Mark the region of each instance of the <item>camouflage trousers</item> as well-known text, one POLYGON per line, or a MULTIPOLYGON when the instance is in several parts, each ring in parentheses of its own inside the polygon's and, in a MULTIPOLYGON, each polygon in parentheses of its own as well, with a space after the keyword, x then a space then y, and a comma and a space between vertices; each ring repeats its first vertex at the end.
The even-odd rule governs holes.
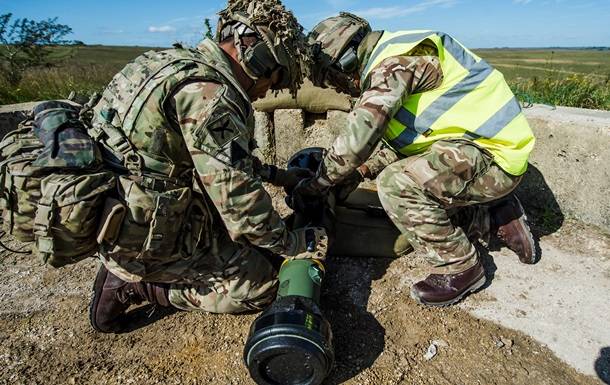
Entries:
POLYGON ((255 310, 261 310, 274 300, 277 289, 277 274, 267 256, 253 247, 224 248, 218 255, 214 256, 219 263, 216 270, 203 275, 208 277, 195 284, 172 284, 169 293, 169 301, 176 308, 189 311, 204 311, 214 313, 237 313, 255 310))
POLYGON ((468 140, 437 141, 424 153, 401 160, 388 166, 377 178, 378 191, 382 205, 391 219, 415 249, 424 253, 428 262, 433 266, 433 274, 450 274, 462 272, 474 266, 479 258, 471 239, 485 237, 489 232, 490 218, 487 204, 511 193, 519 184, 521 177, 509 175, 493 162, 493 156, 485 150, 468 140))
MULTIPOLYGON (((167 271, 157 274, 161 278, 153 282, 161 282, 164 275, 172 280, 169 292, 169 301, 176 308, 189 311, 204 311, 214 313, 237 313, 262 309, 272 302, 277 292, 277 271, 272 260, 281 257, 269 255, 265 252, 251 246, 245 246, 232 242, 227 235, 212 252, 207 252, 196 257, 200 261, 189 261, 188 265, 182 266, 177 262, 168 267, 167 271), (178 275, 182 279, 174 279, 178 275)), ((113 261, 101 257, 102 261, 109 271, 126 281, 141 281, 138 277, 130 273, 113 261)))

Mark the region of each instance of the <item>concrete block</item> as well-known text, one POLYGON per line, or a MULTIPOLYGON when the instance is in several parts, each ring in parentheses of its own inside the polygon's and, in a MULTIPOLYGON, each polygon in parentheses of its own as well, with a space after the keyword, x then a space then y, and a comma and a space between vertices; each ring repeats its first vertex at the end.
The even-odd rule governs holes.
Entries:
MULTIPOLYGON (((536 147, 530 158, 530 167, 517 191, 523 203, 531 214, 532 220, 552 232, 560 228, 566 215, 610 232, 610 201, 608 194, 610 187, 610 112, 561 107, 551 108, 540 104, 524 110, 537 139, 536 147)), ((326 148, 331 144, 326 136, 335 137, 345 128, 348 113, 339 111, 329 111, 327 123, 316 125, 315 131, 308 127, 309 142, 326 148)))
POLYGON ((9 132, 17 128, 18 124, 25 119, 27 114, 38 102, 32 102, 30 103, 25 103, 9 105, 4 105, 0 106, 0 138, 7 134, 9 132))
POLYGON ((336 110, 331 110, 324 114, 306 114, 305 141, 306 147, 318 147, 329 148, 333 143, 335 138, 339 135, 346 125, 348 113, 336 110))
POLYGON ((328 130, 329 134, 333 136, 333 138, 338 136, 345 129, 347 125, 348 117, 350 113, 348 112, 337 110, 331 110, 327 112, 328 126, 328 130))
POLYGON ((254 139, 255 139, 257 146, 256 150, 254 151, 254 155, 258 157, 263 161, 272 165, 275 161, 274 125, 270 114, 266 112, 255 111, 254 115, 255 121, 254 139))
POLYGON ((285 166, 289 158, 296 152, 307 146, 305 135, 305 115, 303 110, 297 109, 281 109, 274 112, 274 124, 276 151, 276 163, 281 166, 285 166))
POLYGON ((524 110, 537 139, 536 147, 530 158, 530 168, 517 192, 526 207, 538 216, 537 220, 553 230, 561 226, 563 216, 567 215, 610 231, 610 201, 608 194, 610 187, 610 112, 561 107, 553 108, 539 105, 524 110))

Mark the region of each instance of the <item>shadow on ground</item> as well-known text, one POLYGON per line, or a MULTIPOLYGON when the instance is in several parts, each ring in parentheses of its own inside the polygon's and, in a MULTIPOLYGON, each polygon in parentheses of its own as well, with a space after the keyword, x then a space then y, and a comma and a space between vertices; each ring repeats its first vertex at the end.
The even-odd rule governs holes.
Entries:
POLYGON ((539 169, 530 164, 524 177, 516 192, 528 214, 530 222, 533 226, 534 235, 539 238, 540 237, 552 234, 558 231, 564 223, 565 218, 554 194, 539 169))
POLYGON ((480 245, 477 245, 477 249, 479 253, 480 260, 484 267, 485 273, 487 279, 485 283, 479 290, 480 291, 490 287, 495 276, 497 270, 497 266, 495 263, 493 258, 487 249, 480 245))
POLYGON ((157 306, 148 304, 137 308, 128 312, 127 317, 127 323, 125 329, 121 332, 125 333, 129 333, 142 328, 145 328, 161 320, 178 312, 179 310, 175 308, 157 306))
POLYGON ((605 347, 600 350, 600 354, 595 363, 595 370, 599 378, 606 384, 610 384, 610 347, 605 347))
MULTIPOLYGON (((391 259, 343 259, 333 259, 328 264, 327 284, 322 297, 323 301, 322 307, 332 326, 334 335, 336 359, 335 368, 325 383, 330 384, 339 384, 357 376, 360 372, 372 366, 384 349, 386 332, 379 322, 366 308, 371 292, 371 282, 384 276, 391 259)), ((540 237, 554 233, 560 229, 564 221, 564 216, 554 194, 540 171, 532 164, 517 191, 528 214, 537 245, 540 237)), ((492 284, 497 267, 488 250, 483 247, 478 248, 488 279, 483 290, 492 284)), ((492 244, 490 249, 495 250, 498 245, 492 244)))
POLYGON ((371 283, 384 275, 391 260, 385 259, 359 258, 355 259, 345 258, 334 258, 328 261, 325 289, 322 295, 322 307, 325 314, 332 326, 334 340, 335 358, 334 368, 325 384, 341 384, 356 376, 364 370, 372 366, 384 349, 385 345, 385 330, 375 317, 366 309, 371 293, 371 283))

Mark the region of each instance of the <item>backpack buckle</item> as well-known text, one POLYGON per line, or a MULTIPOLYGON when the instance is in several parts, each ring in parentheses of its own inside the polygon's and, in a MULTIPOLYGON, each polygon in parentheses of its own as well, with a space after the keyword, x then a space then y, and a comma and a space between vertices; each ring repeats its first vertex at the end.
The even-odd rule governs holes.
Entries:
POLYGON ((54 219, 55 204, 52 201, 51 204, 47 205, 40 203, 38 203, 34 221, 33 230, 34 234, 38 235, 43 237, 48 236, 50 228, 54 219))
POLYGON ((133 152, 126 155, 124 161, 124 166, 134 175, 140 176, 142 173, 142 158, 136 153, 133 152))
POLYGON ((36 240, 36 249, 43 259, 44 262, 46 263, 50 255, 54 254, 55 250, 53 237, 39 236, 36 240))

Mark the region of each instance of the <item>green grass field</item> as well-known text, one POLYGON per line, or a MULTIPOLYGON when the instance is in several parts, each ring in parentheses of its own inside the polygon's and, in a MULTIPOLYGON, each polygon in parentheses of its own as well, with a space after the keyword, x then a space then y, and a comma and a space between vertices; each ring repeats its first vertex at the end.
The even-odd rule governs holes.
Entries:
POLYGON ((520 99, 526 102, 587 108, 610 110, 610 50, 548 49, 489 49, 476 51, 478 55, 485 59, 503 73, 514 91, 520 99))
POLYGON ((607 78, 610 74, 610 51, 590 50, 544 49, 531 50, 525 49, 487 49, 485 50, 476 50, 477 54, 485 59, 504 73, 509 81, 521 78, 543 77, 549 73, 568 75, 578 74, 583 75, 591 75, 601 78, 607 78))
POLYGON ((17 88, 5 83, 0 76, 0 104, 6 104, 49 99, 66 98, 72 90, 82 95, 88 95, 103 88, 122 67, 136 57, 151 48, 135 47, 87 46, 81 47, 63 47, 57 48, 51 53, 50 58, 54 65, 49 67, 29 69, 17 88))
MULTIPOLYGON (((477 54, 489 62, 502 72, 519 98, 526 102, 531 102, 610 110, 610 50, 532 49, 476 49, 477 54)), ((12 87, 0 80, 0 105, 35 100, 65 98, 73 91, 84 95, 102 89, 117 72, 129 61, 150 48, 136 47, 83 46, 84 47, 56 48, 52 55, 56 62, 53 67, 32 69, 27 72, 18 87, 12 87)))

